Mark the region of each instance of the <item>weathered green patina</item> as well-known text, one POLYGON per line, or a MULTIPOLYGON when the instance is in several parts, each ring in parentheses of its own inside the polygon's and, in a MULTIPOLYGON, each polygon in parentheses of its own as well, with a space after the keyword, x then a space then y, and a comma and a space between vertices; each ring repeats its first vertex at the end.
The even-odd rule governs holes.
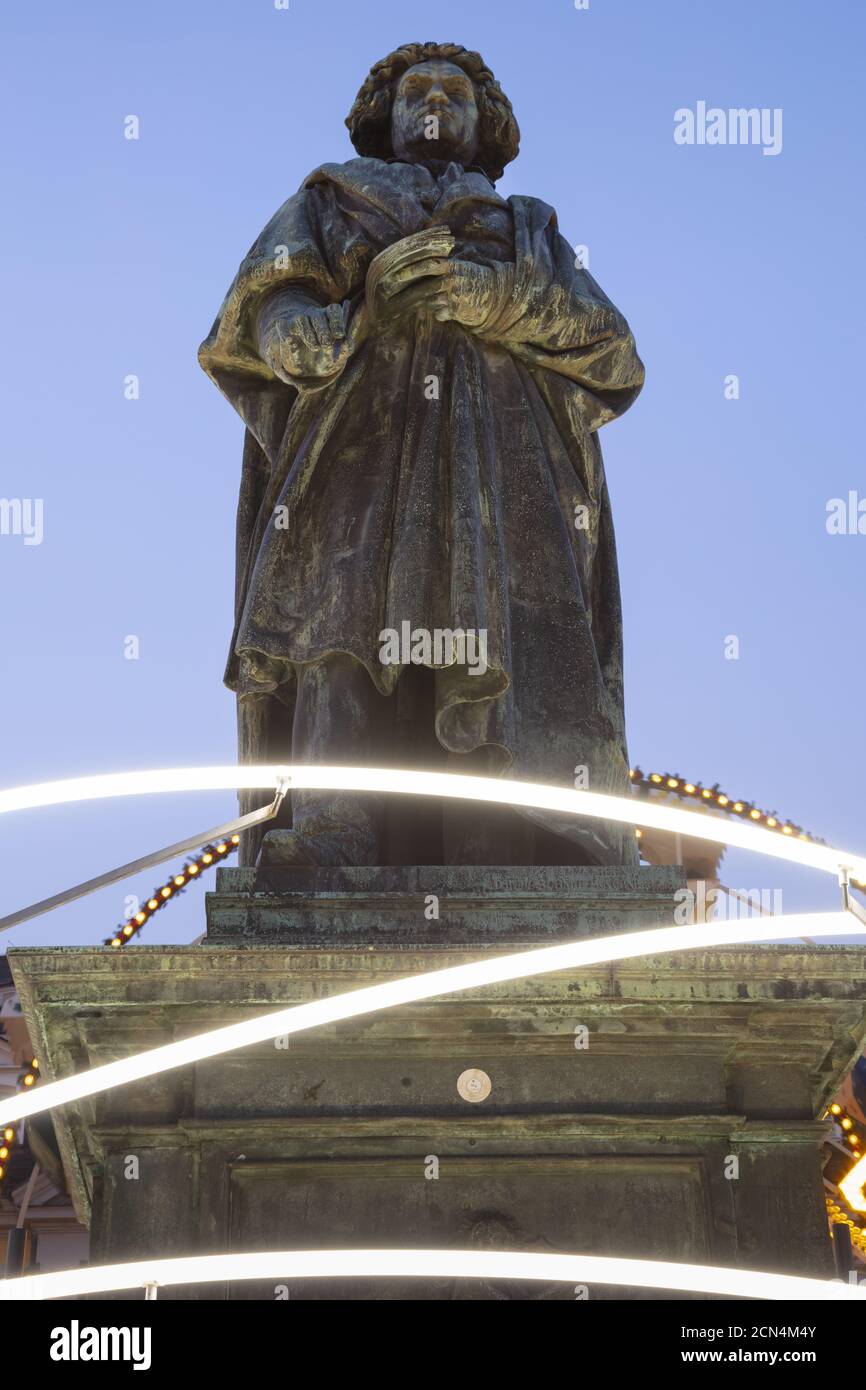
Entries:
MULTIPOLYGON (((316 169, 273 217, 245 257, 201 353, 201 362, 248 427, 238 518, 236 619, 226 679, 238 696, 241 760, 420 764, 571 785, 577 765, 595 790, 625 793, 628 767, 624 727, 620 596, 611 512, 597 431, 633 403, 644 374, 627 323, 576 258, 550 206, 534 197, 500 197, 493 182, 517 152, 518 131, 510 104, 479 56, 454 45, 407 45, 373 68, 347 121, 360 157, 316 169), (383 658, 384 633, 418 633, 411 657, 383 658), (474 661, 447 642, 436 660, 435 634, 472 634, 474 661)), ((402 806, 398 828, 375 799, 299 792, 293 800, 294 830, 270 832, 270 861, 325 864, 532 863, 635 864, 637 857, 631 828, 531 812, 426 820, 417 806, 402 806)), ((241 862, 252 862, 257 844, 249 842, 241 862)))

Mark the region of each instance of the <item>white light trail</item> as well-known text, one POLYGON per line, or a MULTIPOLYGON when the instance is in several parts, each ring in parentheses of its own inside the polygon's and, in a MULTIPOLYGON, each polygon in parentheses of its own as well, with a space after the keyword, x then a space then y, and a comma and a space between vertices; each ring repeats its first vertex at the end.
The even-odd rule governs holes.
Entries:
POLYGON ((0 1103, 0 1126, 109 1089, 249 1045, 385 1009, 479 987, 574 968, 664 953, 778 940, 794 937, 863 936, 865 927, 853 914, 843 913, 783 914, 772 918, 650 929, 495 956, 375 985, 275 1011, 174 1042, 55 1081, 41 1084, 0 1103))
MULTIPOLYGON (((866 1289, 837 1282, 713 1267, 601 1257, 486 1252, 353 1250, 209 1256, 80 1269, 0 1281, 1 1300, 65 1297, 137 1287, 243 1279, 322 1277, 397 1277, 513 1279, 617 1284, 729 1296, 787 1299, 866 1299, 866 1289)), ((607 938, 565 944, 476 961, 287 1008, 189 1038, 38 1087, 0 1104, 0 1125, 152 1075, 276 1037, 392 1007, 534 975, 660 953, 799 937, 862 936, 863 924, 849 912, 781 915, 770 921, 650 929, 607 938)), ((38 784, 0 791, 0 813, 109 797, 172 792, 274 788, 287 776, 293 787, 425 795, 492 802, 644 826, 736 847, 866 881, 866 858, 743 823, 716 820, 701 812, 586 791, 509 780, 373 768, 246 765, 112 774, 38 784)), ((852 1169, 840 1189, 853 1209, 864 1210, 865 1158, 852 1169)))
POLYGON ((243 765, 118 773, 43 783, 0 791, 0 813, 103 798, 145 794, 263 788, 274 790, 280 778, 289 777, 293 787, 420 795, 495 802, 648 827, 724 844, 816 868, 837 876, 842 868, 859 881, 866 882, 866 857, 817 844, 746 823, 718 819, 701 811, 655 804, 639 799, 527 782, 429 772, 334 766, 261 766, 243 765))
POLYGON ((281 1280, 304 1278, 472 1278, 617 1285, 754 1299, 828 1301, 866 1299, 866 1288, 835 1281, 739 1269, 627 1258, 489 1251, 352 1249, 324 1251, 283 1251, 186 1257, 82 1268, 0 1280, 0 1301, 47 1299, 117 1291, 154 1284, 161 1287, 233 1280, 281 1280))

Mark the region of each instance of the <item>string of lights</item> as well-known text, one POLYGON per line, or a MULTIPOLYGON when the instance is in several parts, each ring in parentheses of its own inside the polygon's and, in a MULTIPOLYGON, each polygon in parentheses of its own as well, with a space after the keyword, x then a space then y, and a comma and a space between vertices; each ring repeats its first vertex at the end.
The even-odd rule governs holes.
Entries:
POLYGON ((6 1171, 6 1165, 13 1147, 16 1141, 16 1130, 11 1126, 7 1126, 2 1133, 2 1143, 0 1143, 0 1182, 4 1178, 6 1171))
POLYGON ((840 1221, 849 1226, 853 1243, 866 1254, 866 1231, 863 1226, 865 1208, 864 1202, 866 1179, 866 1163, 863 1136, 858 1130, 847 1108, 840 1102, 836 1101, 824 1113, 823 1118, 832 1120, 839 1130, 853 1160, 853 1164, 842 1177, 837 1176, 833 1179, 838 1197, 844 1201, 845 1207, 841 1206, 834 1196, 835 1215, 833 1221, 840 1221))
POLYGON ((204 846, 197 857, 190 860, 164 884, 157 888, 147 900, 131 918, 117 927, 112 935, 104 939, 104 944, 114 949, 121 948, 136 936, 153 916, 183 891, 188 884, 200 876, 202 872, 216 865, 238 846, 240 837, 236 834, 225 840, 204 846))
MULTIPOLYGON (((0 1132, 0 1183, 2 1183, 8 1171, 8 1162, 12 1154, 13 1149, 19 1144, 19 1134, 15 1127, 7 1125, 0 1132)), ((29 1090, 39 1082, 39 1064, 37 1058, 32 1058, 29 1067, 24 1069, 18 1076, 17 1083, 18 1090, 29 1090)))
POLYGON ((864 1146, 862 1137, 858 1132, 848 1111, 841 1104, 834 1102, 825 1113, 825 1117, 831 1117, 843 1132, 846 1143, 850 1146, 852 1155, 856 1160, 862 1156, 864 1146))
POLYGON ((638 795, 644 795, 648 792, 660 791, 684 799, 692 799, 707 807, 718 808, 728 814, 754 823, 787 836, 793 836, 803 841, 823 845, 827 842, 805 831, 802 827, 780 816, 775 812, 767 812, 760 809, 751 802, 729 796, 720 790, 718 782, 710 788, 699 782, 693 783, 677 774, 653 772, 645 775, 639 766, 629 771, 630 782, 638 795))

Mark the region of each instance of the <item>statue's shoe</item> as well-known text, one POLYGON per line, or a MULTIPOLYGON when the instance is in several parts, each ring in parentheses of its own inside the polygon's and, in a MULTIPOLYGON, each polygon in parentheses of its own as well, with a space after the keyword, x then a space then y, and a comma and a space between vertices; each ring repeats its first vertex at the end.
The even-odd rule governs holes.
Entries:
POLYGON ((263 840, 257 862, 259 867, 279 867, 302 866, 335 867, 372 864, 376 862, 375 846, 363 836, 308 836, 294 830, 278 829, 267 833, 263 840))

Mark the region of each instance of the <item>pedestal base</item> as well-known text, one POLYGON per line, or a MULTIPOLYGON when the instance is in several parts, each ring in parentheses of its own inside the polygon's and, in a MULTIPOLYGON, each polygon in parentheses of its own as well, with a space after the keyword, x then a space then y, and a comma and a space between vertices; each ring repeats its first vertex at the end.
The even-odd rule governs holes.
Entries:
POLYGON ((683 870, 677 867, 549 867, 427 866, 380 868, 219 868, 216 891, 207 895, 207 944, 356 944, 390 946, 398 950, 474 944, 508 948, 674 925, 677 892, 687 887, 683 870))
MULTIPOLYGON (((64 1163, 80 1219, 92 1224, 93 1262, 235 1250, 379 1245, 562 1251, 705 1262, 831 1277, 833 1268, 822 1197, 819 1115, 862 1045, 866 1028, 866 961, 861 948, 778 946, 682 953, 556 973, 407 1006, 256 1046, 114 1090, 55 1112, 64 1163), (476 1103, 458 1080, 467 1070, 486 1073, 491 1091, 476 1103)), ((50 1079, 273 1008, 471 959, 490 948, 670 919, 678 873, 641 871, 611 888, 615 871, 470 871, 501 875, 500 889, 471 893, 459 870, 420 870, 409 900, 393 901, 379 875, 414 871, 345 871, 345 884, 297 881, 290 892, 252 871, 222 871, 209 905, 208 946, 16 950, 9 954, 34 1046, 50 1079), (523 904, 512 874, 566 874, 570 884, 560 900, 525 880, 523 904), (438 884, 440 918, 425 920, 422 901, 438 884)), ((356 1280, 293 1283, 290 1296, 311 1299, 574 1299, 571 1286, 356 1280)), ((165 1297, 273 1299, 273 1284, 166 1291, 165 1297)), ((638 1291, 592 1288, 590 1297, 650 1297, 638 1291)))

